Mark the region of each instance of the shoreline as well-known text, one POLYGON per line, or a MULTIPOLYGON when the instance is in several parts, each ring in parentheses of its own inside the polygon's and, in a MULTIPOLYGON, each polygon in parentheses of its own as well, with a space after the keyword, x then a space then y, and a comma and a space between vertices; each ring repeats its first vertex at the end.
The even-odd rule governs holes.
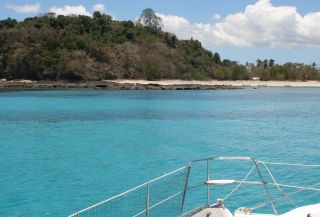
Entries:
POLYGON ((229 85, 214 85, 191 83, 184 83, 164 84, 153 82, 134 82, 132 79, 131 82, 127 82, 115 80, 91 81, 72 82, 60 81, 41 81, 19 80, 8 81, 4 80, 0 80, 0 90, 11 89, 28 89, 32 90, 43 89, 83 89, 87 88, 91 89, 114 90, 205 90, 234 89, 240 89, 242 88, 229 85))
POLYGON ((117 80, 113 80, 113 82, 121 83, 142 84, 156 84, 165 86, 166 85, 178 85, 176 84, 184 85, 188 84, 197 85, 205 85, 222 86, 245 87, 299 87, 320 87, 320 81, 265 81, 243 80, 239 80, 235 81, 231 80, 222 81, 216 80, 204 81, 188 80, 190 81, 184 80, 161 80, 157 81, 137 80, 132 80, 121 79, 117 80))
POLYGON ((255 81, 251 80, 231 81, 222 81, 212 80, 208 81, 182 80, 161 80, 157 81, 139 80, 127 80, 123 79, 115 80, 91 81, 72 82, 62 81, 42 81, 20 80, 5 81, 3 78, 0 82, 0 89, 70 89, 87 88, 94 89, 117 90, 207 90, 230 89, 240 89, 248 87, 256 88, 259 87, 320 87, 320 81, 255 81))

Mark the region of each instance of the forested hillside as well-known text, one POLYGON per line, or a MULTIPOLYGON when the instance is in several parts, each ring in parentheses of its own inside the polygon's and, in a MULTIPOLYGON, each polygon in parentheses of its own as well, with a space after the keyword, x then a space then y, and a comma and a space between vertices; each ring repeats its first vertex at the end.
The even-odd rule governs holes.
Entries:
POLYGON ((86 16, 64 16, 52 14, 46 14, 42 16, 28 18, 20 22, 10 18, 0 21, 0 78, 11 79, 48 80, 67 80, 71 81, 113 79, 121 78, 132 79, 146 79, 150 80, 165 79, 189 79, 206 80, 210 79, 233 80, 249 79, 255 75, 265 80, 273 79, 282 80, 312 80, 319 79, 319 71, 313 66, 292 63, 281 66, 269 61, 261 61, 256 64, 242 65, 230 60, 221 60, 219 54, 204 49, 199 41, 193 39, 187 40, 179 40, 175 35, 161 31, 161 20, 157 17, 152 9, 147 9, 142 12, 141 18, 138 22, 128 21, 115 21, 108 15, 95 12, 92 17, 86 16))

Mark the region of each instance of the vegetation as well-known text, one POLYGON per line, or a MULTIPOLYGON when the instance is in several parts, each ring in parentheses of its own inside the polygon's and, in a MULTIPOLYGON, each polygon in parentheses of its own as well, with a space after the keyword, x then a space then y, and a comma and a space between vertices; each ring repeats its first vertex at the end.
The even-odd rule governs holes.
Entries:
POLYGON ((161 18, 156 15, 154 10, 150 8, 146 8, 148 9, 144 9, 141 14, 139 20, 139 22, 145 26, 146 27, 152 30, 156 31, 161 29, 161 18))
POLYGON ((139 22, 125 21, 114 21, 111 16, 96 11, 92 17, 84 16, 57 16, 53 14, 46 14, 40 17, 32 17, 20 22, 10 18, 0 21, 0 78, 11 79, 48 80, 67 80, 74 81, 124 78, 129 79, 147 79, 151 80, 162 79, 191 79, 206 80, 210 79, 231 80, 249 79, 253 77, 259 77, 264 80, 310 80, 319 79, 319 72, 314 65, 293 64, 277 65, 271 60, 259 61, 255 64, 242 65, 230 60, 222 60, 218 53, 213 53, 203 48, 200 42, 191 38, 190 40, 178 40, 174 34, 161 31, 161 20, 152 9, 145 9, 140 16, 139 22))
POLYGON ((288 63, 281 65, 275 64, 275 61, 273 59, 261 61, 259 58, 256 62, 256 65, 252 64, 246 64, 248 69, 251 73, 251 77, 258 77, 262 80, 316 80, 320 80, 320 75, 319 71, 316 67, 316 64, 307 65, 295 63, 288 63))

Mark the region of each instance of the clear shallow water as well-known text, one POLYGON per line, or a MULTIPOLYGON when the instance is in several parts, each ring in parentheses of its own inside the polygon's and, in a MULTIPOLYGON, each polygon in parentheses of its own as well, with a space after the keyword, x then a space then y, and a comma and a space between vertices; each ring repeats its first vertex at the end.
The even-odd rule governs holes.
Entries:
MULTIPOLYGON (((263 88, 257 89, 206 91, 111 91, 77 90, 0 92, 0 195, 0 216, 64 216, 128 189, 143 182, 184 165, 190 160, 204 157, 225 155, 239 156, 244 155, 266 160, 315 164, 320 164, 320 88, 263 88)), ((300 198, 299 205, 319 201, 319 194, 308 195, 306 191, 300 198)), ((307 178, 309 183, 319 182, 319 169, 300 177, 300 181, 307 178)), ((290 175, 292 167, 279 170, 284 174, 283 181, 292 181, 290 175)), ((231 176, 232 171, 223 170, 227 176, 231 176)), ((285 210, 289 207, 280 204, 285 210)), ((236 205, 230 201, 232 207, 236 205)))

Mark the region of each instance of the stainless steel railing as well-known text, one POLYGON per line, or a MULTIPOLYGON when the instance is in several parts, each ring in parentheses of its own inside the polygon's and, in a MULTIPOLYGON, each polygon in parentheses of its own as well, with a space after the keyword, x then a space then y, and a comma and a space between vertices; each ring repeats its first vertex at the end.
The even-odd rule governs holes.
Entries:
MULTIPOLYGON (((125 215, 116 215, 119 216, 131 216, 135 217, 144 216, 158 216, 153 213, 153 210, 161 206, 161 205, 176 202, 176 205, 172 208, 174 212, 174 216, 188 216, 185 214, 190 212, 184 212, 187 196, 189 191, 206 186, 206 203, 195 209, 209 207, 212 205, 211 200, 211 190, 210 181, 220 181, 218 180, 210 180, 210 176, 212 173, 211 161, 250 161, 253 165, 251 169, 242 181, 233 180, 234 182, 228 184, 238 184, 224 199, 228 198, 243 184, 258 184, 263 185, 268 201, 252 209, 253 210, 264 206, 270 204, 275 214, 279 213, 278 212, 274 202, 279 199, 274 199, 267 185, 275 185, 282 193, 281 198, 285 198, 292 204, 294 204, 292 200, 288 197, 292 194, 284 194, 280 187, 284 187, 301 188, 295 194, 305 190, 311 190, 309 189, 320 191, 320 189, 314 189, 318 184, 306 187, 292 186, 280 184, 276 181, 266 164, 285 165, 311 167, 316 167, 320 168, 320 165, 312 165, 290 164, 277 163, 258 161, 249 157, 214 157, 210 158, 205 158, 191 161, 188 165, 163 175, 120 194, 72 214, 68 217, 86 217, 115 216, 110 213, 117 213, 123 209, 125 215), (206 177, 198 183, 190 183, 191 170, 196 164, 204 161, 206 168, 202 168, 201 173, 206 173, 206 177), (166 194, 159 198, 154 199, 155 195, 150 195, 155 192, 155 185, 173 177, 173 179, 165 183, 156 193, 161 194, 164 189, 169 188, 172 183, 175 184, 169 193, 166 194), (130 194, 137 192, 142 195, 137 202, 141 203, 136 209, 128 211, 130 204, 135 198, 130 198, 130 194), (260 170, 259 165, 261 164, 266 169, 273 182, 266 182, 260 170), (259 181, 248 181, 246 180, 254 170, 256 171, 259 179, 259 181), (116 206, 111 205, 113 202, 117 202, 126 197, 128 197, 125 204, 121 204, 116 206), (180 182, 174 183, 177 177, 180 182)), ((162 207, 163 210, 167 210, 168 207, 162 207)), ((233 181, 231 180, 219 180, 222 181, 233 181)))
MULTIPOLYGON (((96 212, 93 210, 96 209, 122 197, 128 196, 131 193, 141 189, 146 189, 145 196, 145 209, 143 209, 137 212, 132 214, 131 216, 142 216, 143 213, 147 217, 149 217, 150 211, 150 210, 155 208, 168 201, 176 197, 181 194, 185 194, 185 189, 184 191, 181 187, 180 190, 171 195, 169 195, 153 204, 150 203, 150 191, 152 188, 152 184, 165 179, 170 176, 180 173, 183 175, 185 174, 184 170, 190 171, 188 166, 185 166, 165 174, 161 176, 150 181, 144 183, 127 191, 122 193, 103 201, 88 207, 73 214, 69 215, 69 217, 95 216, 111 216, 113 215, 109 213, 115 213, 118 211, 116 210, 111 210, 113 209, 117 209, 117 207, 113 208, 112 206, 104 211, 106 213, 102 213, 96 212)), ((176 212, 179 213, 180 209, 176 212)), ((186 178, 187 180, 188 176, 188 174, 186 178)))

